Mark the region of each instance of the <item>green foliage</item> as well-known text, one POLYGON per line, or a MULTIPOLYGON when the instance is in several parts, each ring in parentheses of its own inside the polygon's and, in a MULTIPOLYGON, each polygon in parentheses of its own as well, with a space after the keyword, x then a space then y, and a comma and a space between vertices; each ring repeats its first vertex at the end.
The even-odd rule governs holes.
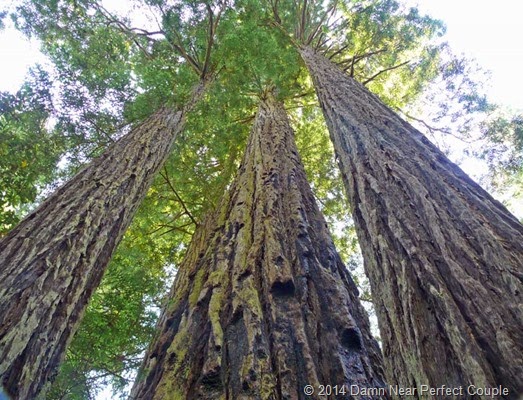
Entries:
POLYGON ((63 146, 63 138, 56 132, 46 129, 46 124, 48 120, 51 107, 49 93, 46 87, 48 82, 46 74, 42 70, 35 69, 32 73, 32 81, 28 81, 14 96, 8 93, 0 93, 0 237, 6 233, 20 220, 22 208, 34 202, 38 194, 55 176, 54 171, 60 156, 63 146))
MULTIPOLYGON (((489 180, 495 191, 505 198, 508 191, 509 195, 508 203, 513 199, 523 199, 523 115, 519 114, 515 114, 498 110, 488 119, 481 124, 482 139, 484 144, 475 154, 485 161, 489 168, 489 180)), ((518 214, 521 216, 521 209, 518 214)))
POLYGON ((220 28, 220 46, 216 51, 216 58, 222 60, 229 85, 235 86, 245 95, 252 95, 257 96, 269 86, 276 86, 283 98, 301 92, 298 78, 303 72, 300 66, 299 55, 289 41, 282 39, 274 29, 260 23, 260 19, 264 18, 263 10, 259 7, 259 2, 245 1, 238 3, 238 10, 235 18, 229 18, 223 21, 220 28))
POLYGON ((497 146, 496 147, 483 149, 481 156, 486 159, 491 167, 500 167, 506 170, 516 171, 523 168, 523 115, 519 114, 514 115, 500 112, 482 124, 482 129, 483 137, 497 146))
POLYGON ((396 0, 380 1, 371 0, 362 2, 350 2, 343 10, 348 25, 343 30, 343 40, 339 45, 335 45, 333 51, 347 45, 347 49, 332 57, 343 68, 354 77, 367 85, 371 91, 378 93, 386 103, 400 107, 412 101, 437 74, 438 56, 441 50, 436 39, 443 35, 444 27, 441 21, 420 14, 416 8, 404 9, 396 0))
POLYGON ((172 267, 180 262, 182 252, 175 248, 173 244, 183 242, 183 236, 177 232, 166 234, 155 230, 158 203, 153 193, 146 199, 116 252, 100 285, 92 297, 82 323, 68 350, 66 358, 55 381, 47 394, 46 399, 76 399, 93 398, 98 390, 110 383, 115 391, 119 393, 128 385, 133 372, 138 367, 143 353, 152 338, 157 317, 165 294, 172 281, 172 267))
POLYGON ((84 163, 101 152, 106 145, 113 141, 120 128, 125 125, 122 115, 125 104, 135 97, 132 80, 131 57, 137 50, 129 45, 129 40, 115 26, 106 23, 105 19, 91 7, 91 2, 62 0, 50 1, 22 1, 13 16, 16 26, 29 36, 35 36, 40 39, 43 51, 54 64, 48 71, 50 77, 49 88, 53 105, 53 117, 56 127, 68 141, 68 149, 64 156, 71 173, 84 163))

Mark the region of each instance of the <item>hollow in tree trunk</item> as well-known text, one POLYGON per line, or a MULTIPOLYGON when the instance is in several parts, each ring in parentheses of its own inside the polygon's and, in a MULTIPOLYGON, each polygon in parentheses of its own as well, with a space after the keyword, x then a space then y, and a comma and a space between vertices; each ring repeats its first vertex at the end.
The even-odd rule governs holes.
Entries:
POLYGON ((128 134, 113 144, 101 155, 55 192, 4 238, 0 242, 0 382, 5 391, 15 399, 35 399, 47 381, 53 377, 84 311, 91 294, 98 285, 112 254, 151 184, 155 175, 168 156, 177 135, 183 128, 186 115, 204 91, 205 81, 195 87, 191 98, 180 111, 162 108, 128 134))
MULTIPOLYGON (((310 72, 331 136, 349 198, 379 321, 388 381, 408 388, 422 385, 456 387, 472 385, 489 388, 501 385, 510 392, 498 398, 517 399, 523 390, 523 316, 521 299, 523 271, 523 227, 518 220, 454 164, 422 134, 384 105, 379 99, 321 55, 308 48, 302 48, 300 52, 310 72)), ((445 398, 492 398, 488 395, 465 395, 445 398)), ((418 393, 417 398, 442 398, 418 393)))
POLYGON ((293 133, 282 105, 269 92, 261 103, 239 173, 217 211, 198 228, 179 271, 167 305, 160 318, 157 334, 147 353, 131 394, 131 399, 293 399, 320 398, 320 385, 338 385, 339 394, 332 393, 328 398, 348 399, 350 387, 375 390, 375 394, 357 395, 353 399, 384 399, 380 351, 370 332, 367 316, 358 299, 358 292, 333 245, 324 219, 315 202, 294 144, 293 133), (305 385, 312 385, 315 393, 309 397, 304 394, 305 385))

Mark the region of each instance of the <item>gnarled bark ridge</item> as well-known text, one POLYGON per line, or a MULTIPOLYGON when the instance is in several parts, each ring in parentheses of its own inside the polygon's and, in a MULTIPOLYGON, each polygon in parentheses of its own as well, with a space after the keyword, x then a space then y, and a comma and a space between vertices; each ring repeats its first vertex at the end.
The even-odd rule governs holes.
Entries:
POLYGON ((202 94, 205 86, 203 82, 194 89, 193 96, 183 109, 178 111, 162 108, 128 134, 110 146, 106 151, 55 192, 4 238, 0 242, 0 381, 5 391, 15 399, 35 399, 45 384, 54 374, 74 333, 92 293, 99 283, 112 254, 151 184, 155 175, 168 156, 177 135, 183 128, 186 114, 202 94))
MULTIPOLYGON (((356 385, 363 388, 383 388, 380 351, 370 332, 367 316, 359 302, 357 290, 334 247, 324 220, 315 202, 294 144, 293 133, 282 105, 269 94, 261 103, 239 174, 217 211, 197 231, 176 279, 169 301, 160 318, 157 336, 148 351, 131 395, 131 399, 294 399, 319 398, 319 385, 356 385), (304 394, 304 385, 313 385, 316 393, 310 397, 304 394)), ((381 399, 386 397, 374 395, 352 397, 356 399, 381 399)), ((350 398, 346 395, 332 395, 327 398, 350 398)))
MULTIPOLYGON (((422 385, 456 387, 462 386, 493 387, 500 385, 509 390, 509 395, 499 397, 514 399, 523 391, 523 316, 521 299, 523 271, 523 226, 497 201, 472 180, 416 129, 404 121, 359 83, 350 78, 324 57, 305 47, 300 52, 310 72, 334 145, 351 205, 367 273, 370 280, 382 338, 388 382, 413 387, 422 385)), ((442 398, 437 396, 422 395, 418 398, 442 398)), ((465 398, 492 398, 478 395, 465 398)))

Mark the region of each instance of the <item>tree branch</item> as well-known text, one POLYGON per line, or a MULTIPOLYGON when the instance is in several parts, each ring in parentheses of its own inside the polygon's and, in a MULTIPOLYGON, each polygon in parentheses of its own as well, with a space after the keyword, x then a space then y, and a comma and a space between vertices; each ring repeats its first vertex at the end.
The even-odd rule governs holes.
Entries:
POLYGON ((177 43, 173 43, 171 42, 172 47, 174 47, 180 54, 189 64, 193 69, 196 73, 197 75, 201 75, 202 70, 198 62, 193 57, 188 54, 186 50, 182 44, 183 42, 181 36, 178 31, 177 31, 173 29, 172 31, 176 37, 177 39, 177 43))
POLYGON ((362 84, 365 85, 370 82, 383 73, 399 68, 409 63, 411 61, 406 61, 404 62, 391 67, 385 69, 378 72, 369 78, 365 80, 362 84))
POLYGON ((307 18, 307 6, 308 8, 307 0, 303 0, 303 6, 301 14, 300 25, 299 34, 298 38, 303 44, 305 41, 305 30, 307 18))
POLYGON ((293 37, 280 23, 275 20, 273 20, 269 22, 269 25, 275 27, 281 31, 284 35, 284 36, 288 38, 291 43, 298 48, 300 48, 300 46, 299 44, 293 37))
POLYGON ((275 20, 278 24, 281 24, 281 19, 278 12, 278 4, 279 0, 270 0, 271 9, 272 9, 273 16, 275 20))
POLYGON ((152 55, 141 45, 137 39, 138 34, 133 30, 140 29, 138 28, 130 28, 117 18, 113 15, 105 8, 96 1, 94 4, 95 9, 97 9, 107 21, 107 25, 116 24, 120 31, 128 36, 136 45, 148 59, 152 59, 152 55))
POLYGON ((132 27, 128 27, 127 29, 134 32, 138 35, 147 37, 157 35, 161 35, 165 36, 165 31, 161 30, 151 32, 141 28, 132 27))
POLYGON ((317 40, 317 44, 313 48, 317 51, 323 47, 329 40, 329 38, 327 38, 324 32, 321 32, 318 36, 317 40))
POLYGON ((335 1, 333 5, 327 10, 326 11, 315 28, 313 29, 311 33, 308 37, 307 40, 306 45, 310 45, 310 44, 314 39, 317 33, 324 23, 329 21, 332 16, 335 12, 337 8, 337 1, 335 1))
POLYGON ((202 68, 201 77, 204 78, 209 71, 212 49, 214 45, 214 41, 216 32, 221 16, 225 9, 227 5, 227 1, 222 1, 219 9, 215 17, 214 13, 209 3, 206 3, 206 7, 208 14, 209 21, 208 34, 208 39, 206 48, 206 52, 202 68))
POLYGON ((384 48, 374 51, 370 52, 360 55, 356 55, 352 57, 345 60, 343 60, 337 63, 340 67, 346 64, 353 64, 371 56, 382 53, 387 51, 388 50, 384 48))
POLYGON ((169 233, 174 231, 178 231, 188 235, 192 235, 192 232, 189 231, 185 229, 184 228, 191 225, 191 223, 189 223, 179 226, 170 226, 166 225, 161 227, 166 227, 170 228, 166 231, 161 233, 159 236, 162 236, 169 233))
POLYGON ((439 132, 449 135, 450 135, 461 141, 465 143, 473 143, 476 141, 472 140, 467 140, 451 132, 450 129, 446 128, 440 128, 429 125, 428 123, 421 119, 414 117, 411 115, 405 112, 401 109, 398 107, 394 107, 406 117, 421 124, 426 128, 428 129, 430 133, 439 132))
POLYGON ((349 44, 348 44, 346 45, 345 45, 340 48, 329 56, 328 57, 329 60, 331 60, 336 56, 345 50, 349 47, 349 44))
POLYGON ((174 194, 184 210, 185 214, 191 219, 192 223, 196 226, 198 226, 198 223, 187 208, 184 202, 178 194, 171 182, 168 176, 168 172, 166 167, 164 167, 164 173, 160 172, 160 174, 165 180, 168 185, 174 194))

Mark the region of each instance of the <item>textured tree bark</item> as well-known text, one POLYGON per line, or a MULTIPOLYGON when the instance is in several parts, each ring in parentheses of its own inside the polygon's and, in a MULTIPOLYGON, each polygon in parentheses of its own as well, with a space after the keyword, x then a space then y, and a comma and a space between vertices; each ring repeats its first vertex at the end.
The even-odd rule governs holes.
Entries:
POLYGON ((282 104, 269 94, 261 103, 239 174, 218 209, 197 231, 183 263, 180 268, 167 305, 159 321, 157 337, 151 344, 131 394, 131 399, 305 399, 304 385, 313 385, 316 393, 311 398, 383 399, 378 395, 362 395, 351 397, 344 395, 318 396, 319 384, 344 385, 357 385, 362 388, 383 388, 380 350, 370 333, 367 316, 359 302, 357 290, 334 247, 324 219, 316 205, 297 152, 290 126, 282 104))
MULTIPOLYGON (((350 78, 325 58, 307 47, 299 50, 310 72, 332 139, 350 201, 360 243, 375 302, 383 344, 388 382, 408 386, 431 385, 494 387, 500 384, 511 393, 497 398, 516 399, 523 390, 523 326, 521 297, 523 272, 523 226, 498 202, 474 182, 418 131, 400 118, 360 84, 350 78)), ((468 396, 449 396, 444 398, 492 398, 487 395, 468 396)), ((417 394, 416 398, 443 398, 417 394)))
POLYGON ((0 242, 0 374, 2 387, 15 399, 35 399, 46 383, 54 374, 74 333, 93 290, 97 287, 114 250, 124 233, 157 172, 168 156, 177 135, 183 128, 186 114, 204 92, 205 82, 201 82, 195 89, 189 102, 179 111, 163 108, 112 145, 100 156, 54 193, 0 242))

